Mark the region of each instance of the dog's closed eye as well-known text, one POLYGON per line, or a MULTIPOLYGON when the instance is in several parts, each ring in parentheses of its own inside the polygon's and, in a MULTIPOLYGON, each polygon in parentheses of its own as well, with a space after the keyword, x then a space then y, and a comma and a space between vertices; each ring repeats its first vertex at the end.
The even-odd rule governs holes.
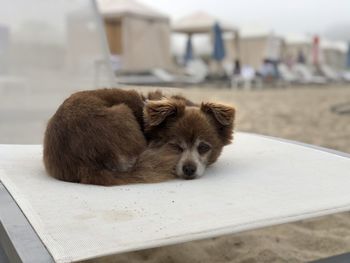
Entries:
POLYGON ((212 147, 208 144, 204 142, 202 142, 198 145, 197 149, 199 154, 202 155, 208 152, 211 148, 212 147))
POLYGON ((176 143, 169 143, 169 144, 172 148, 172 150, 173 148, 176 152, 181 153, 185 150, 184 149, 180 144, 176 143))

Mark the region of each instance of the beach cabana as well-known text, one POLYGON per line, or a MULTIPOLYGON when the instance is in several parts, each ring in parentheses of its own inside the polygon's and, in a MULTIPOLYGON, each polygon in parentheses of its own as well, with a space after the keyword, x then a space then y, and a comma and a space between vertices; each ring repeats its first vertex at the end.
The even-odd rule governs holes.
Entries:
MULTIPOLYGON (((13 124, 11 131, 0 138, 0 262, 79 262, 87 260, 97 260, 120 253, 158 247, 234 233, 350 210, 350 158, 347 154, 303 144, 264 136, 237 132, 233 144, 225 148, 219 161, 207 170, 204 176, 196 180, 174 180, 156 184, 140 184, 106 187, 65 182, 54 179, 46 174, 43 164, 42 133, 48 119, 65 97, 78 88, 91 89, 103 85, 109 87, 115 84, 110 65, 100 18, 94 1, 71 1, 13 0, 3 8, 0 4, 0 24, 7 24, 15 42, 11 40, 9 48, 14 53, 25 46, 25 51, 35 55, 37 59, 31 61, 31 68, 16 67, 16 63, 22 64, 21 57, 11 57, 11 74, 24 78, 30 92, 11 97, 0 95, 0 108, 10 117, 2 119, 8 129, 13 124), (79 19, 78 29, 94 32, 95 36, 90 39, 93 46, 74 58, 81 74, 72 74, 66 63, 56 64, 56 57, 47 57, 44 63, 55 65, 50 67, 42 67, 41 61, 43 53, 37 52, 52 45, 46 38, 30 38, 26 31, 16 31, 16 26, 41 16, 46 18, 36 22, 36 29, 48 24, 53 27, 58 46, 63 50, 64 58, 70 61, 71 52, 67 52, 75 38, 68 41, 66 26, 72 24, 71 16, 80 17, 77 12, 85 15, 85 19, 79 19), (104 71, 107 78, 105 83, 96 83, 93 77, 97 69, 96 62, 104 63, 104 71), (30 136, 32 126, 39 122, 40 129, 33 131, 39 136, 30 136), (36 6, 32 13, 27 12, 29 6, 36 6), (28 123, 28 118, 34 118, 28 123)), ((0 82, 0 91, 7 87, 0 82)), ((0 80, 6 76, 0 72, 0 80)), ((2 134, 5 126, 0 125, 2 134)))
POLYGON ((260 69, 261 65, 262 65, 264 60, 267 59, 271 61, 279 61, 282 55, 283 39, 279 36, 268 30, 260 27, 252 27, 242 27, 240 31, 240 37, 239 46, 241 62, 244 65, 248 65, 252 67, 256 70, 260 69))
POLYGON ((283 62, 289 65, 297 63, 300 63, 310 65, 312 64, 312 37, 306 35, 298 34, 289 34, 284 37, 285 44, 283 47, 282 54, 282 58, 283 62))
POLYGON ((225 21, 215 17, 205 12, 195 12, 184 17, 178 20, 173 23, 172 28, 173 32, 187 34, 189 35, 194 34, 198 34, 202 33, 207 34, 212 32, 215 23, 220 23, 221 29, 225 32, 231 32, 238 33, 238 29, 229 23, 225 21))
MULTIPOLYGON (((211 49, 206 51, 210 54, 207 55, 212 55, 214 48, 214 28, 216 24, 219 25, 221 32, 225 35, 233 35, 232 40, 231 46, 235 48, 234 52, 236 55, 239 51, 239 47, 238 43, 239 37, 239 32, 238 28, 232 25, 228 22, 211 15, 205 12, 195 12, 175 21, 172 25, 172 30, 174 33, 183 34, 187 35, 188 39, 196 35, 207 35, 210 39, 211 49), (238 42, 235 46, 234 42, 238 42)), ((196 47, 193 47, 194 53, 196 53, 196 47)))
POLYGON ((107 36, 110 52, 113 60, 117 63, 116 68, 123 71, 136 72, 149 71, 155 68, 171 69, 170 38, 170 24, 168 16, 157 11, 152 8, 134 0, 98 0, 99 9, 103 17, 105 29, 107 36))
POLYGON ((333 69, 337 71, 341 71, 346 69, 347 61, 347 57, 348 47, 346 42, 338 41, 334 41, 325 39, 321 39, 320 43, 321 55, 321 63, 327 65, 333 69))

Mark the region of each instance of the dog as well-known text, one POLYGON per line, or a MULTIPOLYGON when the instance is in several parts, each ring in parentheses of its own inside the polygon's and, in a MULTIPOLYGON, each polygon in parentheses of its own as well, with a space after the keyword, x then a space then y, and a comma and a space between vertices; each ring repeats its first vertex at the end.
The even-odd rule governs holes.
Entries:
POLYGON ((137 183, 153 183, 165 181, 177 177, 184 179, 192 179, 202 176, 207 166, 215 162, 219 156, 224 146, 231 142, 233 134, 235 111, 233 107, 215 103, 203 103, 199 105, 194 103, 180 95, 165 97, 160 91, 152 92, 145 96, 133 90, 111 89, 94 90, 77 92, 66 99, 49 121, 44 135, 43 160, 47 173, 57 179, 69 182, 110 186, 137 183))

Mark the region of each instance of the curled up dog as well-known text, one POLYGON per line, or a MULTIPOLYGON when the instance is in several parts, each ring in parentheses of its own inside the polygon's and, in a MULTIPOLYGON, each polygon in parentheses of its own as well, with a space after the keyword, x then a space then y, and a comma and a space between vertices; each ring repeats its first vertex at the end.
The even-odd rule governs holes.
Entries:
POLYGON ((50 120, 45 133, 44 144, 44 163, 48 174, 63 181, 101 185, 117 185, 135 183, 152 183, 164 181, 177 177, 185 179, 192 179, 202 176, 207 166, 215 162, 219 156, 223 147, 231 142, 234 125, 235 109, 230 106, 214 103, 195 104, 181 96, 164 97, 160 92, 152 92, 146 97, 135 91, 115 89, 100 89, 102 90, 84 91, 76 93, 65 100, 50 120))

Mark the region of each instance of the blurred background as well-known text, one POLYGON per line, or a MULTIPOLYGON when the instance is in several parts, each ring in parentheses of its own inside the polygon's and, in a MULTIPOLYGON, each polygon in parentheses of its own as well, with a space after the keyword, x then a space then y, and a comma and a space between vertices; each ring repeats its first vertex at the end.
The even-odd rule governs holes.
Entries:
MULTIPOLYGON (((0 144, 40 144, 48 120, 65 98, 75 91, 105 87, 133 88, 143 92, 158 88, 170 93, 181 93, 195 101, 219 101, 235 105, 238 109, 236 125, 237 130, 281 137, 322 146, 350 153, 350 2, 346 0, 264 0, 229 1, 219 0, 180 0, 176 1, 158 0, 0 0, 0 144)), ((344 213, 307 221, 196 242, 126 254, 103 259, 107 262, 303 262, 350 251, 350 213, 344 213)))

